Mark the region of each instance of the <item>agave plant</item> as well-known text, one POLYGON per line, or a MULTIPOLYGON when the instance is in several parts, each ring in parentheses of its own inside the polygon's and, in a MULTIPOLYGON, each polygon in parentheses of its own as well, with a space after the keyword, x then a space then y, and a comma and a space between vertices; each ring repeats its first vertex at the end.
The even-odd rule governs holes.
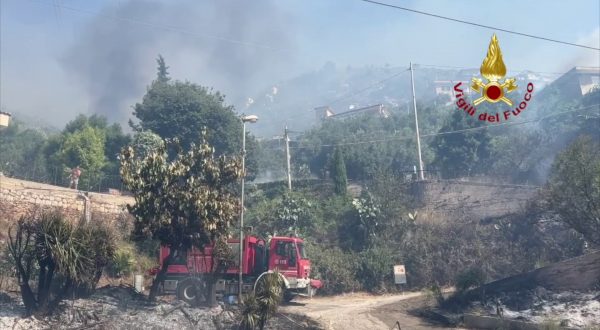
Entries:
POLYGON ((50 313, 53 306, 57 306, 59 301, 73 288, 80 288, 86 290, 93 289, 100 277, 103 268, 112 257, 115 249, 114 236, 108 228, 99 224, 88 225, 84 223, 74 224, 66 220, 62 214, 55 212, 44 212, 39 217, 23 218, 17 223, 14 235, 11 230, 9 247, 20 281, 21 291, 28 315, 31 313, 46 314, 50 313), (36 298, 29 286, 29 280, 33 274, 33 263, 34 259, 36 263, 38 283, 36 298), (58 281, 62 290, 51 296, 50 288, 58 281))
POLYGON ((247 295, 243 298, 242 305, 243 305, 241 327, 243 329, 264 329, 269 318, 276 313, 278 307, 282 300, 284 292, 284 284, 282 276, 276 271, 266 274, 259 278, 255 286, 254 292, 247 295))
POLYGON ((242 300, 242 318, 240 323, 240 327, 245 330, 256 329, 259 324, 260 320, 260 306, 258 301, 254 293, 251 293, 244 296, 242 300))

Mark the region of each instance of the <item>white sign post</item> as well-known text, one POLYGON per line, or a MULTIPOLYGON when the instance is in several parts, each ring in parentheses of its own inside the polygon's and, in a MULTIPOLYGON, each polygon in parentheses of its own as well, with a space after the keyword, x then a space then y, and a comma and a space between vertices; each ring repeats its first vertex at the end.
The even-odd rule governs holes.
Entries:
POLYGON ((405 266, 403 265, 395 265, 393 268, 395 285, 396 284, 405 284, 407 283, 405 266))

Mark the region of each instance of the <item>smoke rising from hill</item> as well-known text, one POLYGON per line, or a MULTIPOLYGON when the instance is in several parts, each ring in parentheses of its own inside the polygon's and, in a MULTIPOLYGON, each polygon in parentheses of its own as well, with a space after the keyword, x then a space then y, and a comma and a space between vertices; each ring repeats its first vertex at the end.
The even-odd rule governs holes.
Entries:
POLYGON ((275 74, 292 61, 293 27, 291 19, 270 0, 243 2, 220 1, 202 2, 189 0, 174 2, 146 0, 142 1, 129 0, 105 9, 91 21, 74 44, 65 54, 62 63, 68 72, 78 79, 89 95, 90 111, 105 115, 111 120, 125 122, 130 116, 130 106, 141 100, 146 87, 155 76, 156 70, 155 60, 159 53, 165 58, 173 79, 187 80, 217 89, 226 95, 229 103, 240 104, 255 91, 276 79, 275 74))

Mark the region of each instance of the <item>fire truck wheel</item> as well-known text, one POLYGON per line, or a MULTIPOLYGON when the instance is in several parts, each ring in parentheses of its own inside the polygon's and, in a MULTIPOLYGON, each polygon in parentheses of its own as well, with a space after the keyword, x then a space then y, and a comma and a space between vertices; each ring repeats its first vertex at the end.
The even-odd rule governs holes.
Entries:
POLYGON ((177 289, 177 298, 190 304, 191 305, 195 305, 206 301, 204 294, 206 290, 205 283, 199 279, 195 278, 188 278, 178 282, 177 289))

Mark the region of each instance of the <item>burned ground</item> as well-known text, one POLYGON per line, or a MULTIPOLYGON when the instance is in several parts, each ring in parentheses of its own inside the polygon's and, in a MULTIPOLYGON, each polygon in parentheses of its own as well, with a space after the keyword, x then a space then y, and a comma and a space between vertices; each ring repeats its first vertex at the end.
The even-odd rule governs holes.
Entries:
MULTIPOLYGON (((58 311, 53 316, 39 319, 34 317, 22 318, 24 308, 17 296, 4 293, 0 293, 0 328, 26 329, 164 329, 236 329, 239 322, 239 311, 236 306, 226 305, 221 303, 214 308, 193 308, 180 301, 169 299, 161 299, 156 303, 149 303, 145 296, 138 293, 128 286, 106 286, 98 289, 90 298, 63 301, 58 311)), ((279 313, 269 321, 267 329, 319 329, 316 323, 308 318, 286 313, 279 313)))

